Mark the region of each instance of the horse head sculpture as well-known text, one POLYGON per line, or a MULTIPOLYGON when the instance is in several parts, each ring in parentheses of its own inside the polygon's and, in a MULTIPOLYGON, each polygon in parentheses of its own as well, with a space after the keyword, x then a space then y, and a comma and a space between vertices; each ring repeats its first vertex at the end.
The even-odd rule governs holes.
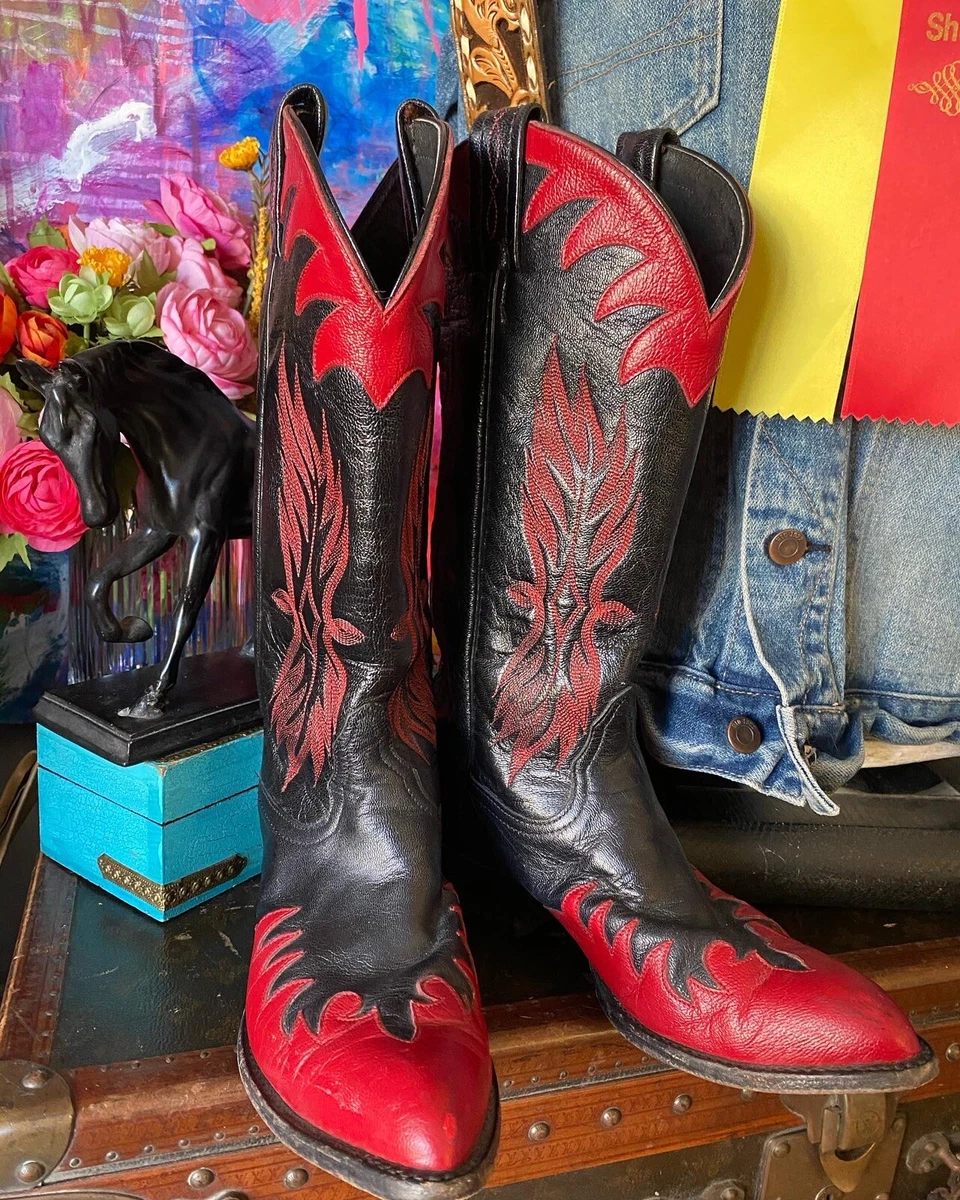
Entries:
POLYGON ((109 605, 112 583, 161 556, 181 537, 189 545, 184 585, 175 613, 173 637, 157 678, 135 705, 119 715, 147 718, 159 715, 177 676, 180 658, 209 588, 224 541, 229 537, 250 537, 255 454, 255 427, 203 372, 188 365, 162 347, 147 341, 116 341, 85 350, 50 371, 29 361, 18 364, 22 380, 45 399, 39 429, 41 440, 60 457, 77 486, 84 520, 93 528, 110 524, 120 513, 120 503, 113 464, 123 437, 140 469, 136 486, 137 528, 89 578, 86 600, 99 636, 109 642, 147 641, 154 633, 149 623, 134 614, 118 618, 109 605))
POLYGON ((120 501, 112 467, 121 441, 116 420, 110 412, 91 402, 90 380, 83 368, 68 358, 53 372, 28 360, 19 364, 20 375, 28 386, 44 397, 40 428, 40 439, 61 459, 77 486, 84 523, 93 528, 100 528, 112 523, 120 513, 120 501))

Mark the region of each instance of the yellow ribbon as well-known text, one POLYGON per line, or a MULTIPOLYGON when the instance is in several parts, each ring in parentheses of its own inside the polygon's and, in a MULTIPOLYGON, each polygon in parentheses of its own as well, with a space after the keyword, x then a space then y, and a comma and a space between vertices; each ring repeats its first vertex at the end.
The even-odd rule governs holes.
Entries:
POLYGON ((756 414, 833 419, 860 287, 884 133, 901 13, 901 0, 782 0, 749 191, 757 226, 755 253, 731 326, 715 396, 717 407, 756 414))

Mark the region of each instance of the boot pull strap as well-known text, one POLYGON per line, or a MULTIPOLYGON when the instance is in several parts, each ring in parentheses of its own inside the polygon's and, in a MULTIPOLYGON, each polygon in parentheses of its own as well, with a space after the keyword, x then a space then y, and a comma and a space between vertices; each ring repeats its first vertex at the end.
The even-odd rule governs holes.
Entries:
POLYGON ((628 166, 646 183, 655 190, 659 189, 660 170, 664 147, 679 145, 679 138, 673 130, 665 128, 657 128, 644 131, 620 134, 616 150, 616 157, 628 166))
POLYGON ((526 135, 529 121, 543 118, 539 105, 529 104, 485 112, 477 117, 470 134, 471 156, 475 181, 471 198, 474 208, 474 232, 481 261, 488 261, 493 256, 500 258, 510 270, 519 266, 519 246, 522 223, 526 135))
POLYGON ((303 84, 294 87, 287 92, 280 104, 275 121, 271 146, 271 183, 273 194, 272 216, 274 241, 276 241, 282 216, 283 181, 285 158, 283 131, 283 120, 287 111, 291 110, 299 121, 319 159, 326 132, 327 120, 327 105, 320 90, 312 84, 303 84))

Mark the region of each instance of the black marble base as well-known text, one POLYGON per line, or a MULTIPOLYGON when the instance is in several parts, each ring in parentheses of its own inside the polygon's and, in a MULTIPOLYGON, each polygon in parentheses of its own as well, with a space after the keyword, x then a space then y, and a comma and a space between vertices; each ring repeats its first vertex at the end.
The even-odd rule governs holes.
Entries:
POLYGON ((170 694, 164 714, 151 720, 117 716, 118 712, 135 704, 159 671, 159 667, 144 667, 45 692, 35 710, 36 722, 112 762, 124 766, 172 754, 257 727, 262 722, 252 661, 237 649, 186 657, 181 661, 177 684, 170 694))

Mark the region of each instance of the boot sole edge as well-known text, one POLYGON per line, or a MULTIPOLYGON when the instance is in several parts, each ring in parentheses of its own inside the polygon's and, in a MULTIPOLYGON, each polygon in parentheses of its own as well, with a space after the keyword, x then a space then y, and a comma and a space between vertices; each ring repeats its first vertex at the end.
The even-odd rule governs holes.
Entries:
POLYGON ((244 1027, 242 1023, 236 1047, 241 1081, 254 1108, 280 1142, 310 1164, 383 1200, 466 1200, 482 1189, 493 1168, 499 1144, 500 1124, 499 1089, 494 1074, 487 1114, 482 1132, 472 1155, 461 1171, 434 1175, 409 1169, 354 1149, 332 1138, 326 1138, 320 1130, 301 1122, 263 1078, 247 1045, 244 1027))
POLYGON ((594 975, 596 992, 602 1010, 615 1029, 630 1043, 662 1063, 715 1083, 747 1090, 777 1093, 805 1094, 902 1092, 911 1090, 932 1080, 939 1073, 939 1064, 933 1049, 920 1037, 921 1052, 912 1059, 900 1063, 874 1067, 854 1067, 815 1071, 802 1068, 745 1067, 733 1061, 706 1055, 690 1050, 649 1030, 626 1012, 603 982, 594 975))

